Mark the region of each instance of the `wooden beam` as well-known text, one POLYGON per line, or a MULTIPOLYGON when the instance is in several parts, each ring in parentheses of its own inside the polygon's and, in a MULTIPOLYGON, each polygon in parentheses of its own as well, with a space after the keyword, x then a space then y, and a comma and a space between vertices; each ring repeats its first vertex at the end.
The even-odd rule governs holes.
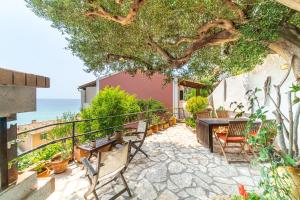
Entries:
POLYGON ((1 183, 1 190, 6 189, 8 186, 8 158, 7 139, 7 120, 5 117, 1 117, 0 120, 0 173, 1 179, 0 177, 1 183))

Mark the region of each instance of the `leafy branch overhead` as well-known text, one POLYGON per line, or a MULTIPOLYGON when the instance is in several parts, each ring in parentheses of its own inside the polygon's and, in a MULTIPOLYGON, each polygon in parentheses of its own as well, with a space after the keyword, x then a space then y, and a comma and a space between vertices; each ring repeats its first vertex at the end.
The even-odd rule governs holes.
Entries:
POLYGON ((84 61, 88 71, 104 72, 109 71, 126 71, 135 72, 140 69, 150 75, 158 71, 171 76, 175 74, 198 76, 201 78, 212 79, 222 74, 234 75, 250 70, 264 58, 268 52, 268 46, 280 38, 279 33, 285 22, 297 27, 300 23, 300 17, 299 13, 273 0, 242 0, 238 1, 230 0, 119 0, 112 1, 101 0, 26 0, 30 8, 38 15, 52 21, 54 27, 62 31, 66 36, 69 43, 69 49, 84 61))

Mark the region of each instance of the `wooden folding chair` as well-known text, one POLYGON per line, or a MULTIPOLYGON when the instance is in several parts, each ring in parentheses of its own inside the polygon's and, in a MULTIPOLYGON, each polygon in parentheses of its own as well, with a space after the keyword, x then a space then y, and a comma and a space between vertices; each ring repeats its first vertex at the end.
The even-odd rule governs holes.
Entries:
POLYGON ((225 149, 232 148, 238 148, 239 150, 239 154, 242 154, 244 150, 244 147, 246 143, 246 139, 245 134, 247 126, 247 121, 245 120, 236 120, 232 121, 229 121, 229 125, 227 134, 222 133, 218 133, 214 132, 216 140, 217 140, 220 146, 222 152, 225 158, 228 163, 233 162, 245 162, 245 160, 236 160, 232 161, 228 160, 226 153, 225 149), (230 146, 229 144, 235 144, 234 146, 230 146), (238 144, 238 146, 235 145, 238 144))
POLYGON ((124 136, 123 139, 125 141, 131 141, 131 147, 135 150, 130 156, 129 162, 131 162, 131 161, 138 152, 140 152, 144 154, 147 158, 149 157, 142 149, 143 144, 144 144, 145 139, 147 135, 148 122, 144 121, 139 121, 138 124, 138 126, 135 132, 131 132, 131 135, 129 136, 124 136))
POLYGON ((107 152, 99 152, 98 155, 96 167, 94 168, 87 158, 82 158, 81 160, 86 170, 86 174, 88 178, 90 185, 87 192, 84 195, 84 199, 87 199, 92 192, 97 200, 98 198, 96 191, 96 186, 103 182, 105 183, 101 185, 97 189, 102 187, 113 181, 116 181, 117 178, 120 177, 125 187, 124 189, 123 189, 110 199, 112 200, 115 199, 125 192, 127 191, 130 197, 132 196, 130 190, 126 181, 123 175, 129 163, 130 148, 131 146, 129 142, 120 149, 107 152))

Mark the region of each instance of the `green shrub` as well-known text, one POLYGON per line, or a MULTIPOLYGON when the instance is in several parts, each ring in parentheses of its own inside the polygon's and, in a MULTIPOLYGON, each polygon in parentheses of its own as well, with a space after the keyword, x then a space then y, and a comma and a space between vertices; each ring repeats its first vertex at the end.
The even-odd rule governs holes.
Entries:
POLYGON ((149 98, 151 99, 140 99, 138 100, 138 104, 141 110, 141 111, 154 110, 161 110, 165 109, 165 107, 162 102, 161 102, 157 100, 153 99, 149 98))
POLYGON ((193 128, 196 128, 196 122, 194 118, 187 118, 185 122, 186 124, 187 125, 193 128))
MULTIPOLYGON (((101 130, 106 129, 112 127, 120 127, 129 119, 135 117, 134 115, 130 117, 122 116, 118 115, 123 115, 129 113, 133 113, 140 112, 140 108, 137 100, 134 96, 129 94, 122 90, 118 87, 106 87, 97 94, 97 95, 92 101, 89 107, 81 111, 80 116, 83 119, 100 118, 90 122, 83 122, 79 123, 78 128, 81 133, 88 132, 95 130, 101 130), (119 116, 117 117, 108 117, 110 116, 119 116)), ((90 137, 102 137, 112 132, 112 130, 105 130, 107 131, 102 131, 98 134, 91 135, 90 137)), ((119 128, 115 128, 116 131, 119 128)))
POLYGON ((193 97, 188 100, 187 103, 186 107, 187 111, 188 111, 195 117, 197 113, 204 111, 208 106, 208 99, 206 97, 196 96, 198 97, 193 97))

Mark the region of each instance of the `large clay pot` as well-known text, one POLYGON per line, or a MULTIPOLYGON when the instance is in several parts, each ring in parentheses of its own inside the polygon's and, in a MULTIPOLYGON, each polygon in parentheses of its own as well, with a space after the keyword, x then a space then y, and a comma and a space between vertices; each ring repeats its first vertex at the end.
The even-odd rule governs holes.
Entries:
POLYGON ((291 196, 292 200, 299 200, 300 198, 300 168, 296 168, 289 166, 287 167, 278 167, 277 170, 279 176, 283 178, 281 179, 285 179, 285 182, 289 185, 291 185, 291 189, 290 187, 291 192, 291 196))
POLYGON ((153 133, 157 133, 158 131, 158 125, 156 124, 157 125, 152 125, 151 128, 153 132, 153 133))
POLYGON ((176 117, 172 116, 174 117, 172 117, 173 125, 176 125, 177 121, 176 122, 176 117))
POLYGON ((70 158, 64 159, 62 159, 62 156, 58 154, 59 155, 54 156, 51 160, 51 168, 52 168, 54 173, 57 174, 59 174, 65 172, 68 167, 69 159, 70 158))

